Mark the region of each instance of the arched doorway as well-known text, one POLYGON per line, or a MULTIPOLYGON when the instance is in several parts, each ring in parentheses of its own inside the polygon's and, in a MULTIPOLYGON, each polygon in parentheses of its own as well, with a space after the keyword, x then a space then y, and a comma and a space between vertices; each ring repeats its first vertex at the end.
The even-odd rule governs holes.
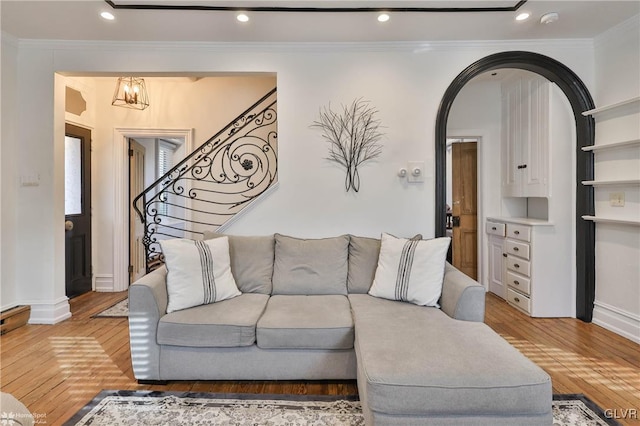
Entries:
POLYGON ((594 199, 593 188, 580 184, 584 180, 592 180, 594 173, 593 157, 587 152, 582 151, 581 147, 594 145, 595 127, 593 117, 583 116, 581 112, 595 108, 588 89, 577 75, 562 63, 543 55, 521 51, 513 51, 494 54, 481 59, 470 65, 458 75, 448 87, 441 102, 436 120, 435 161, 435 178, 436 182, 435 195, 435 233, 437 237, 446 235, 446 142, 447 122, 450 110, 456 97, 462 88, 474 77, 487 71, 502 68, 514 68, 534 72, 546 78, 557 85, 567 97, 572 109, 576 126, 576 174, 575 178, 576 194, 576 317, 590 323, 593 313, 593 304, 595 297, 595 223, 581 219, 583 215, 592 215, 594 211, 594 199))

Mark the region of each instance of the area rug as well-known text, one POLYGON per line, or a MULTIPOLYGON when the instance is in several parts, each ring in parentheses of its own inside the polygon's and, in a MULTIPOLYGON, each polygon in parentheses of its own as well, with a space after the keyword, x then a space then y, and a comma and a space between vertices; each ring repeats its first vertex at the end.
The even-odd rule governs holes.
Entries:
MULTIPOLYGON (((350 397, 283 395, 187 393, 144 391, 102 391, 86 406, 68 421, 64 425, 90 425, 95 426, 110 425, 237 425, 304 426, 308 425, 331 426, 354 426, 365 425, 359 401, 356 396, 350 397)), ((599 407, 583 395, 554 395, 553 408, 554 426, 593 426, 620 425, 615 420, 607 418, 599 407)))
POLYGON ((128 317, 128 299, 125 299, 108 308, 95 315, 94 314, 94 318, 101 317, 128 317))

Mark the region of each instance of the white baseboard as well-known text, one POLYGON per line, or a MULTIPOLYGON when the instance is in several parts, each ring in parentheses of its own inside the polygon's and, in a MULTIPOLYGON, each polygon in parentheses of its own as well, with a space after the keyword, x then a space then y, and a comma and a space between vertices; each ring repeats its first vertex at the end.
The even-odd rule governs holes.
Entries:
POLYGON ((598 325, 624 337, 632 341, 640 344, 640 316, 601 302, 594 301, 593 323, 598 325))
POLYGON ((29 324, 56 324, 71 317, 69 302, 67 297, 62 297, 53 301, 26 301, 21 305, 30 305, 31 309, 29 324))
POLYGON ((95 292, 114 292, 114 278, 112 274, 95 274, 95 292))

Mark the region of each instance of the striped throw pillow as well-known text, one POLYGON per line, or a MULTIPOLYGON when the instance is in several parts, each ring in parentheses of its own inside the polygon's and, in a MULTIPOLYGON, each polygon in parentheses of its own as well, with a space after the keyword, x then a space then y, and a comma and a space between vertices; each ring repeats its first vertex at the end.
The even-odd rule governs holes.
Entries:
POLYGON ((228 236, 212 240, 198 241, 186 239, 175 239, 160 241, 167 269, 167 284, 168 300, 167 313, 192 307, 216 302, 235 297, 241 294, 231 273, 228 236))
POLYGON ((399 301, 409 302, 417 305, 439 307, 438 302, 441 295, 447 253, 450 242, 450 237, 421 240, 397 238, 388 234, 383 234, 381 240, 381 248, 374 280, 369 294, 376 297, 399 301))

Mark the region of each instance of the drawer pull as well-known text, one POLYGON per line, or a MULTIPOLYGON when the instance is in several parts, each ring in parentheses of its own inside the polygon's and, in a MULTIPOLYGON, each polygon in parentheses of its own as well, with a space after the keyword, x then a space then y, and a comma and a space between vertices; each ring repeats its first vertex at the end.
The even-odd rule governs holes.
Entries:
POLYGON ((521 300, 517 297, 515 297, 514 300, 516 303, 519 303, 520 301, 521 300))
POLYGON ((513 251, 518 252, 519 250, 519 248, 518 247, 514 247, 513 250, 513 251))
POLYGON ((517 230, 515 230, 514 233, 515 235, 519 235, 521 233, 517 230))
POLYGON ((498 229, 495 227, 490 228, 494 231, 495 231, 498 229))
POLYGON ((514 284, 517 285, 519 285, 520 284, 518 280, 514 280, 514 284))
POLYGON ((516 268, 519 268, 521 266, 518 264, 514 264, 515 269, 516 268))

